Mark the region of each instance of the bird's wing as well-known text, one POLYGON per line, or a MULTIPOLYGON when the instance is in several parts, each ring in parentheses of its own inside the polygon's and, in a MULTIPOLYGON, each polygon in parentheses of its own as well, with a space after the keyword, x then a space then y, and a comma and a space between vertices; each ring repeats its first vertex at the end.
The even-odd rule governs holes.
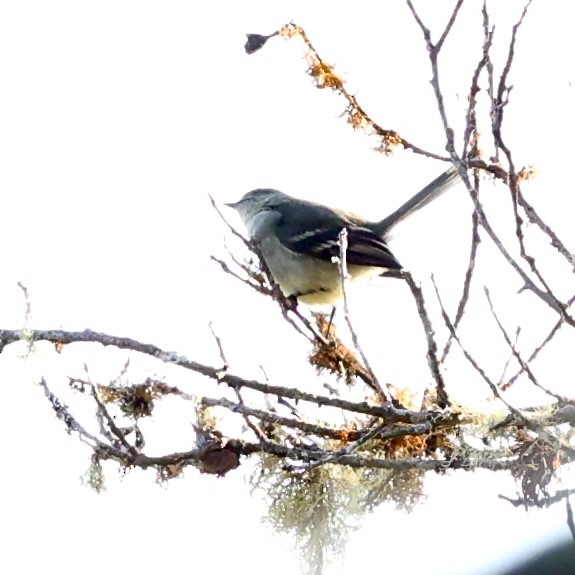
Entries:
POLYGON ((310 255, 324 261, 332 261, 332 257, 340 257, 339 234, 344 227, 348 233, 347 239, 348 243, 346 258, 348 265, 353 265, 385 268, 390 269, 402 269, 401 265, 393 255, 383 238, 378 235, 370 229, 361 224, 359 218, 349 214, 340 215, 323 206, 314 205, 315 210, 305 210, 291 209, 291 206, 283 206, 281 212, 282 216, 276 225, 277 237, 285 247, 296 253, 310 255))

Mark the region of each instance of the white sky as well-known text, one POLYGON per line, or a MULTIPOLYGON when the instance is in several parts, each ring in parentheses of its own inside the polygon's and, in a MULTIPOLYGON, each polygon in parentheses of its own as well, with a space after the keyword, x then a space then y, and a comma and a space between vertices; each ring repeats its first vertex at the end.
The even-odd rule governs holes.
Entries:
MULTIPOLYGON (((219 358, 206 324, 212 319, 223 340, 234 372, 257 377, 263 357, 271 380, 292 385, 296 371, 286 370, 285 348, 302 344, 280 325, 279 313, 208 264, 210 253, 222 254, 225 230, 208 206, 207 192, 221 202, 234 200, 253 187, 268 187, 354 210, 375 219, 383 216, 445 168, 435 162, 400 151, 387 159, 371 151, 374 141, 352 132, 338 116, 343 104, 329 93, 315 90, 305 75, 300 43, 275 39, 251 58, 242 52, 246 32, 269 33, 293 18, 303 26, 324 58, 334 64, 375 120, 423 147, 442 152, 443 138, 429 83, 430 74, 421 35, 403 2, 267 2, 23 1, 0 4, 0 229, 4 238, 0 282, 0 328, 21 328, 25 310, 17 280, 29 287, 33 309, 32 327, 88 328, 138 338, 216 365, 219 358)), ((220 480, 193 474, 160 489, 149 474, 136 472, 120 483, 111 478, 107 493, 97 497, 77 481, 87 465, 87 452, 56 423, 39 389, 30 384, 41 373, 51 373, 54 391, 64 393, 65 374, 77 374, 87 356, 93 377, 113 377, 125 356, 101 350, 54 359, 50 349, 41 347, 25 364, 14 350, 4 351, 0 364, 4 408, 0 423, 4 464, 0 500, 5 531, 0 570, 13 573, 58 569, 61 573, 171 570, 195 571, 210 565, 212 572, 293 573, 298 565, 289 540, 273 537, 258 523, 263 504, 246 493, 241 469, 220 480)), ((528 514, 497 501, 497 493, 515 494, 512 482, 486 473, 429 479, 427 503, 408 516, 380 508, 352 538, 339 574, 377 565, 410 573, 478 575, 510 552, 543 544, 543 537, 567 536, 563 507, 528 514)), ((575 123, 573 93, 575 44, 565 3, 535 1, 520 35, 506 132, 518 164, 534 164, 540 175, 529 187, 530 198, 569 246, 575 245, 572 223, 571 136, 575 123)), ((410 297, 394 282, 363 287, 353 305, 354 318, 366 350, 382 379, 420 392, 428 382, 424 343, 410 297)), ((468 252, 470 204, 467 197, 454 191, 397 230, 392 246, 401 261, 423 281, 433 269, 448 302, 458 295, 468 252)), ((486 242, 477 276, 491 287, 506 325, 522 324, 525 350, 536 344, 554 318, 528 295, 515 296, 520 284, 486 242)), ((480 53, 479 0, 467 0, 441 63, 449 114, 460 128, 471 68, 480 53)), ((470 346, 498 375, 508 356, 477 292, 477 303, 461 333, 470 346)), ((451 394, 459 401, 481 404, 489 394, 456 353, 446 367, 451 394)), ((157 451, 190 447, 190 417, 174 418, 170 405, 159 410, 157 451)), ((566 336, 537 364, 540 374, 571 388, 566 336)), ((508 238, 508 198, 500 188, 485 185, 483 200, 498 230, 508 238)), ((504 46, 522 3, 509 1, 495 23, 504 46)), ((441 0, 421 12, 435 31, 444 20, 453 3, 441 0)), ((548 267, 561 293, 572 295, 564 268, 550 256, 548 267)), ((131 376, 161 367, 146 361, 133 369, 131 376)), ((525 386, 509 398, 527 403, 541 396, 525 396, 525 386)), ((200 385, 196 379, 170 372, 170 376, 200 385)))

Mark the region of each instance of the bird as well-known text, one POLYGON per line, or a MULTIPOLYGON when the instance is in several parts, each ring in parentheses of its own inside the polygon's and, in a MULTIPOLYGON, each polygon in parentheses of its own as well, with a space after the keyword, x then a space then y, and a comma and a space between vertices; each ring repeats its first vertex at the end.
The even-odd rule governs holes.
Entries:
POLYGON ((336 305, 343 296, 341 277, 337 262, 340 254, 340 234, 343 229, 347 230, 347 243, 346 260, 349 277, 353 281, 372 277, 388 270, 402 271, 402 266, 388 246, 387 239, 390 231, 399 223, 441 195, 460 180, 458 168, 453 166, 436 178, 391 214, 379 221, 373 222, 351 213, 306 200, 295 198, 275 189, 261 188, 249 191, 239 201, 225 204, 237 211, 244 224, 250 239, 258 249, 274 281, 285 296, 309 305, 327 304, 336 305))

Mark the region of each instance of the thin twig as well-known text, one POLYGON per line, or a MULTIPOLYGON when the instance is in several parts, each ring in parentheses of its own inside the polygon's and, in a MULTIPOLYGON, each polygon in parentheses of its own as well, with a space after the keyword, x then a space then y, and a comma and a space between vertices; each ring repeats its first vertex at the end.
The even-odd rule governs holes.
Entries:
POLYGON ((431 276, 432 283, 435 289, 437 299, 440 306, 442 316, 447 327, 453 338, 459 346, 468 361, 481 376, 483 380, 487 383, 494 396, 502 401, 512 413, 517 414, 519 418, 524 417, 515 408, 507 403, 503 398, 497 387, 484 370, 475 360, 462 344, 453 324, 448 315, 439 292, 434 276, 431 276))
MULTIPOLYGON (((271 294, 270 290, 262 286, 261 284, 251 280, 251 277, 246 278, 241 276, 229 267, 229 265, 215 256, 211 255, 210 259, 219 265, 224 272, 239 280, 243 283, 248 285, 249 287, 262 294, 268 296, 272 295, 271 294)), ((247 268, 242 268, 245 272, 247 268)))
MULTIPOLYGON (((295 419, 279 415, 279 414, 251 407, 241 403, 236 403, 224 398, 218 398, 202 397, 200 403, 207 407, 222 407, 232 412, 245 416, 252 416, 262 421, 299 430, 307 434, 334 439, 341 439, 342 435, 342 430, 334 427, 327 427, 323 425, 308 423, 299 419, 295 419)), ((258 437, 258 439, 266 439, 264 434, 263 438, 258 437)))
POLYGON ((454 23, 462 3, 462 0, 457 0, 447 25, 439 40, 435 45, 432 41, 430 30, 425 25, 416 10, 411 0, 406 0, 408 6, 423 34, 426 44, 432 70, 432 78, 431 83, 435 96, 439 112, 443 125, 446 137, 446 149, 452 161, 457 164, 461 160, 456 153, 454 143, 454 133, 448 121, 443 94, 439 81, 438 55, 454 23))
POLYGON ((538 226, 551 240, 551 244, 567 261, 575 269, 575 257, 573 253, 569 251, 557 235, 542 219, 537 213, 535 209, 525 198, 520 189, 516 199, 525 212, 530 222, 538 226))
POLYGON ((228 362, 224 351, 223 346, 221 339, 217 334, 214 329, 212 320, 208 324, 211 333, 217 346, 220 358, 222 362, 221 372, 226 373, 229 368, 229 362, 228 362))
POLYGON ((493 39, 494 27, 489 28, 489 17, 485 1, 482 9, 483 21, 484 39, 482 50, 482 56, 476 67, 472 76, 471 85, 469 92, 469 100, 468 109, 466 115, 466 123, 463 140, 463 158, 467 159, 470 155, 475 156, 477 151, 474 143, 473 150, 469 150, 472 134, 476 131, 477 127, 476 110, 477 100, 476 96, 480 92, 479 81, 479 76, 485 67, 489 72, 490 57, 489 53, 491 49, 493 39))
POLYGON ((575 524, 573 512, 572 507, 570 501, 569 495, 565 498, 566 504, 566 512, 567 524, 574 540, 575 540, 575 524))
MULTIPOLYGON (((564 323, 564 321, 561 317, 556 323, 542 342, 536 347, 527 360, 528 362, 532 362, 553 338, 559 330, 564 323)), ((504 390, 511 386, 522 374, 524 370, 519 369, 506 383, 501 386, 501 389, 504 390)), ((575 296, 572 296, 568 301, 568 306, 575 302, 575 296)))
POLYGON ((499 399, 516 418, 520 422, 556 449, 561 450, 566 453, 571 457, 575 457, 575 450, 543 429, 504 399, 500 391, 496 385, 463 345, 457 334, 451 321, 446 311, 433 276, 432 280, 445 324, 453 335, 454 339, 459 346, 463 354, 468 361, 481 376, 497 399, 499 399))
POLYGON ((212 196, 208 193, 208 197, 210 201, 212 208, 213 208, 232 234, 236 237, 239 238, 242 243, 250 250, 250 242, 230 224, 219 208, 216 202, 212 196))
POLYGON ((501 75, 495 97, 492 101, 492 131, 496 148, 501 149, 505 155, 509 166, 508 172, 509 176, 509 188, 511 192, 512 204, 514 212, 516 236, 519 244, 521 257, 526 261, 530 269, 543 287, 546 299, 564 318, 571 326, 575 328, 575 320, 567 313, 567 306, 556 297, 537 265, 535 258, 527 253, 522 226, 523 221, 519 213, 519 203, 518 199, 520 195, 519 179, 515 169, 512 153, 503 140, 502 131, 502 126, 504 115, 504 110, 509 100, 509 93, 513 87, 507 85, 509 75, 515 55, 515 47, 518 31, 523 22, 532 1, 528 0, 525 5, 519 20, 514 24, 506 62, 501 75))
MULTIPOLYGON (((223 366, 221 370, 222 373, 226 373, 229 368, 229 363, 226 357, 221 339, 216 332, 211 321, 210 321, 208 325, 219 351, 220 358, 222 362, 223 366)), ((243 414, 244 421, 248 427, 259 440, 266 440, 267 438, 265 434, 257 425, 252 422, 247 414, 243 414)), ((245 404, 240 389, 236 387, 233 389, 240 405, 245 406, 245 404)))
POLYGON ((343 458, 356 452, 359 448, 370 440, 376 438, 383 441, 398 437, 404 437, 407 435, 421 436, 429 433, 432 430, 430 424, 421 424, 413 426, 409 429, 403 428, 394 428, 386 430, 387 424, 381 423, 363 434, 355 441, 338 450, 327 455, 323 458, 301 466, 298 470, 307 471, 316 467, 330 463, 337 463, 343 458))
MULTIPOLYGON (((439 76, 437 56, 439 51, 437 46, 432 43, 430 31, 425 25, 415 9, 411 0, 405 0, 423 34, 428 51, 432 70, 432 77, 431 84, 433 88, 447 140, 446 147, 452 161, 455 165, 459 166, 462 177, 471 193, 471 187, 466 173, 464 164, 455 151, 453 131, 448 122, 443 96, 439 82, 439 76)), ((544 287, 545 291, 539 289, 509 254, 493 231, 477 198, 472 198, 480 219, 481 224, 504 256, 512 266, 522 277, 528 287, 556 311, 561 314, 569 324, 575 327, 575 320, 567 314, 566 307, 555 297, 536 267, 532 258, 524 258, 529 264, 531 269, 544 287)), ((529 0, 520 19, 513 28, 512 40, 507 62, 500 80, 497 96, 497 104, 492 113, 493 131, 500 136, 500 132, 496 127, 501 125, 504 104, 503 95, 506 91, 506 81, 514 55, 514 47, 517 31, 525 16, 531 0, 529 0)), ((516 180, 515 173, 511 159, 509 154, 510 166, 509 175, 510 181, 516 180)), ((502 149, 507 150, 501 139, 502 149)))
MULTIPOLYGON (((501 129, 504 109, 509 100, 509 93, 513 87, 507 85, 507 80, 511 69, 515 54, 515 47, 518 30, 522 24, 532 1, 528 0, 525 5, 520 18, 512 28, 512 34, 507 59, 500 77, 495 100, 493 101, 492 116, 492 130, 494 135, 496 147, 500 147, 504 152, 511 161, 510 152, 504 143, 501 136, 501 129)), ((510 161, 510 168, 514 164, 510 161)))
MULTIPOLYGON (((223 366, 220 372, 223 374, 227 372, 229 368, 229 363, 226 358, 221 339, 214 330, 211 320, 208 325, 218 348, 220 356, 223 366)), ((248 416, 244 414, 244 420, 248 426, 259 439, 265 438, 265 434, 256 425, 252 423, 248 416)), ((243 397, 242 397, 240 389, 236 387, 233 390, 240 404, 244 405, 243 397)))
POLYGON ((69 433, 74 432, 78 434, 81 440, 89 445, 97 452, 104 453, 108 456, 114 457, 121 461, 125 457, 132 455, 131 451, 124 451, 109 445, 105 443, 89 432, 69 413, 68 409, 54 393, 49 388, 45 378, 42 377, 39 383, 58 418, 63 421, 69 433))
POLYGON ((455 21, 459 11, 463 3, 463 0, 457 0, 456 4, 453 10, 449 20, 439 40, 435 43, 435 48, 438 53, 441 50, 442 46, 451 30, 455 21))
POLYGON ((490 294, 489 290, 486 286, 484 289, 491 313, 513 355, 525 373, 526 372, 531 383, 552 397, 563 403, 567 403, 568 399, 551 391, 539 383, 529 365, 522 357, 503 326, 495 310, 490 294))
MULTIPOLYGON (((500 379, 499 380, 498 386, 502 391, 504 388, 503 381, 514 357, 513 351, 511 352, 508 357, 503 367, 500 379)), ((514 345, 517 346, 519 338, 521 332, 521 328, 522 327, 518 326, 515 332, 514 345)))
POLYGON ((338 267, 340 278, 341 287, 343 299, 343 308, 345 320, 351 336, 354 347, 359 354, 370 376, 372 385, 380 395, 383 401, 388 401, 387 396, 377 378, 359 342, 359 339, 351 321, 348 303, 347 292, 348 271, 347 266, 347 252, 348 244, 346 228, 342 228, 339 234, 339 250, 338 267))
POLYGON ((90 387, 92 396, 98 407, 98 412, 101 413, 110 429, 112 433, 124 448, 134 455, 138 453, 137 449, 127 441, 124 433, 119 429, 114 420, 109 413, 106 407, 99 397, 96 387, 89 379, 82 383, 85 383, 90 387))
POLYGON ((32 311, 28 288, 21 282, 19 281, 16 283, 23 293, 25 303, 26 307, 25 316, 25 326, 28 327, 32 317, 32 311))
POLYGON ((575 488, 558 490, 555 494, 539 499, 535 501, 531 499, 527 500, 523 498, 511 498, 502 494, 498 495, 498 498, 506 501, 510 503, 515 507, 531 507, 546 508, 564 499, 568 499, 570 495, 575 494, 575 488))
MULTIPOLYGON (((472 214, 472 230, 470 251, 467 268, 464 279, 462 293, 461 297, 459 301, 454 320, 454 326, 456 330, 463 317, 467 303, 469 301, 471 282, 475 269, 475 265, 480 238, 478 231, 479 225, 479 219, 475 209, 472 214)), ((440 362, 443 363, 448 355, 453 339, 450 334, 444 347, 440 362)))
POLYGON ((438 352, 437 343, 435 339, 435 333, 426 309, 422 290, 415 282, 411 274, 406 271, 405 278, 414 298, 418 312, 424 331, 427 343, 427 359, 429 368, 436 385, 437 405, 441 408, 449 407, 450 403, 438 358, 438 352))
POLYGON ((476 210, 478 214, 480 224, 500 252, 509 264, 512 267, 525 283, 525 288, 532 292, 563 318, 567 322, 575 327, 575 321, 563 310, 563 305, 559 305, 555 297, 545 291, 540 289, 509 253, 491 226, 481 205, 478 200, 474 200, 476 210))

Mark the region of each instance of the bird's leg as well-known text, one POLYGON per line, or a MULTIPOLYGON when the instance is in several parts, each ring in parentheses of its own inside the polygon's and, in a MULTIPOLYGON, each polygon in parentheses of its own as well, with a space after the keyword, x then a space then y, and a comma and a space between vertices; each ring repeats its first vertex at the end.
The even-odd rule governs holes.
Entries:
POLYGON ((284 301, 288 310, 292 311, 296 311, 298 306, 298 302, 297 297, 296 295, 292 294, 288 296, 284 296, 282 292, 282 296, 284 299, 284 301))

